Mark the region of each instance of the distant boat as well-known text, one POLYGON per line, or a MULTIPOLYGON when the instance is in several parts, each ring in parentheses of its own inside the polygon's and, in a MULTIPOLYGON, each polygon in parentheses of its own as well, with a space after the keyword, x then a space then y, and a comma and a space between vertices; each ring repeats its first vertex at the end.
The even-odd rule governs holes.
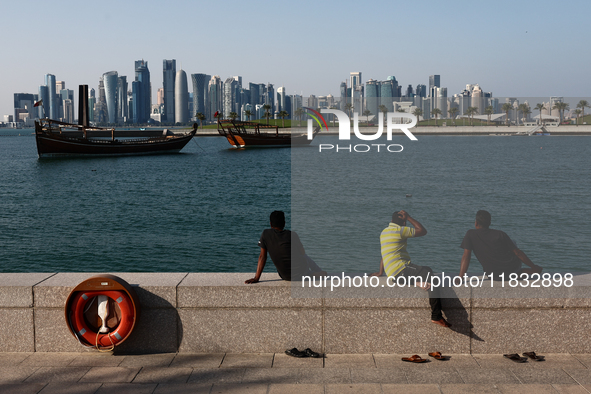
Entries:
MULTIPOLYGON (((300 134, 296 135, 288 134, 279 134, 278 126, 263 125, 255 122, 246 122, 231 120, 218 120, 218 131, 220 135, 225 136, 230 144, 235 148, 256 147, 274 147, 305 146, 310 144, 313 140, 307 138, 307 134, 300 134), (274 132, 269 132, 264 130, 274 130, 274 132)), ((312 139, 320 131, 320 127, 315 127, 312 139)))
MULTIPOLYGON (((193 124, 193 129, 187 133, 175 134, 167 130, 163 130, 160 135, 154 136, 152 131, 147 133, 153 135, 149 137, 143 137, 147 132, 135 131, 136 135, 143 136, 138 138, 120 139, 115 139, 115 129, 92 127, 66 123, 48 119, 41 119, 35 122, 35 130, 36 142, 39 158, 73 156, 113 156, 158 154, 179 152, 194 136, 197 130, 197 124, 193 124)), ((134 132, 126 131, 126 134, 133 134, 134 132)))

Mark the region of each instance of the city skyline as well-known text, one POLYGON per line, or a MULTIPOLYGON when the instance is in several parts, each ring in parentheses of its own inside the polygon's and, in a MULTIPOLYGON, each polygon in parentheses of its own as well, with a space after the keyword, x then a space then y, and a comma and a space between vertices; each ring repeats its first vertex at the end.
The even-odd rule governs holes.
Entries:
POLYGON ((148 2, 142 7, 108 1, 100 5, 80 4, 64 1, 50 8, 38 1, 33 1, 25 13, 15 4, 7 4, 6 29, 19 33, 18 38, 4 41, 5 61, 0 63, 0 114, 12 114, 13 93, 37 93, 46 73, 55 75, 57 80, 65 80, 70 89, 84 83, 96 89, 100 75, 113 70, 133 81, 131 61, 144 58, 151 66, 152 97, 155 102, 157 88, 164 86, 159 64, 165 59, 175 59, 189 75, 195 73, 219 75, 224 82, 228 76, 241 75, 245 81, 285 86, 290 94, 339 96, 339 85, 352 71, 361 70, 365 79, 383 80, 393 74, 401 86, 428 84, 428 75, 440 75, 449 95, 460 91, 468 84, 479 84, 496 96, 583 97, 591 95, 591 85, 584 66, 591 60, 585 48, 584 16, 591 5, 581 1, 571 2, 567 8, 548 1, 514 3, 502 1, 490 6, 460 2, 445 5, 431 1, 420 7, 379 1, 363 5, 368 14, 360 13, 354 2, 275 4, 271 8, 266 1, 248 2, 223 1, 217 3, 178 1, 155 12, 150 11, 157 3, 148 2), (29 20, 65 21, 70 32, 83 30, 85 34, 68 34, 38 25, 26 27, 29 20), (101 41, 113 43, 106 49, 89 44, 89 38, 99 34, 101 41), (444 23, 429 24, 425 9, 444 23), (22 42, 34 43, 43 51, 23 49, 22 42), (227 10, 222 21, 212 16, 220 7, 227 10), (383 15, 391 15, 392 23, 388 22, 383 15), (129 36, 137 37, 130 46, 129 36), (186 10, 179 16, 178 8, 186 10))

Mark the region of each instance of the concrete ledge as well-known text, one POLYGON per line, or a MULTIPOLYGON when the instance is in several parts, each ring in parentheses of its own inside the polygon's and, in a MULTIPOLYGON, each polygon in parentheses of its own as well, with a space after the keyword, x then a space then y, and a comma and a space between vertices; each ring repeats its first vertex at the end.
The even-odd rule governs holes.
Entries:
MULTIPOLYGON (((141 302, 141 314, 133 334, 115 350, 122 353, 226 353, 279 353, 292 347, 317 349, 327 353, 424 353, 436 350, 446 353, 513 353, 522 349, 551 353, 591 353, 591 339, 588 334, 591 330, 591 275, 576 275, 575 287, 538 289, 518 288, 461 288, 444 289, 442 301, 446 317, 453 325, 452 329, 446 329, 431 323, 429 306, 425 292, 419 289, 395 289, 384 286, 386 278, 381 278, 377 288, 302 288, 302 282, 287 282, 280 280, 277 274, 264 274, 260 283, 246 286, 243 281, 253 276, 247 273, 113 273, 133 285, 141 302)), ((96 274, 88 273, 34 273, 30 274, 0 274, 0 339, 6 352, 87 352, 69 332, 64 317, 64 306, 67 296, 77 284, 96 274)))

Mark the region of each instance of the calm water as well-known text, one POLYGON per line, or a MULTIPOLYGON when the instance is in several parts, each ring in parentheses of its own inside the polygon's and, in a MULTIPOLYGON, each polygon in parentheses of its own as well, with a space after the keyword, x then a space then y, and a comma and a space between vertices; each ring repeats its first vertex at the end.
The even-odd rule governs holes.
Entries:
MULTIPOLYGON (((367 154, 320 154, 317 148, 230 150, 227 141, 218 137, 197 137, 178 155, 83 159, 37 160, 34 137, 25 130, 1 130, 0 135, 0 259, 3 272, 108 271, 151 271, 254 272, 259 251, 256 243, 272 209, 291 211, 291 227, 299 232, 308 253, 325 269, 374 272, 379 262, 379 233, 387 225, 392 211, 405 208, 429 230, 428 236, 409 242, 410 254, 417 263, 427 263, 437 270, 457 270, 462 250, 458 247, 477 210, 486 208, 494 215, 492 227, 504 229, 535 262, 553 270, 589 271, 591 227, 588 218, 591 206, 590 137, 420 137, 416 143, 403 138, 393 142, 405 145, 403 153, 367 154)), ((335 137, 327 136, 313 143, 338 143, 335 137)))

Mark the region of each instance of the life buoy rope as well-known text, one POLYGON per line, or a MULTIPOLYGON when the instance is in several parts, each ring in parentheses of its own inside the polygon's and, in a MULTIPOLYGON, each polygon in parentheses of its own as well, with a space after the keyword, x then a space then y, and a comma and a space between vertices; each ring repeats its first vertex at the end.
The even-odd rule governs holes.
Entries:
POLYGON ((134 307, 131 299, 127 293, 123 291, 113 290, 108 291, 81 291, 76 294, 71 302, 69 322, 72 330, 78 339, 82 339, 99 350, 111 350, 128 336, 133 328, 135 320, 134 307), (97 331, 93 331, 85 321, 84 314, 87 305, 96 297, 101 295, 106 296, 116 302, 121 312, 121 319, 117 327, 112 331, 104 334, 97 331))

